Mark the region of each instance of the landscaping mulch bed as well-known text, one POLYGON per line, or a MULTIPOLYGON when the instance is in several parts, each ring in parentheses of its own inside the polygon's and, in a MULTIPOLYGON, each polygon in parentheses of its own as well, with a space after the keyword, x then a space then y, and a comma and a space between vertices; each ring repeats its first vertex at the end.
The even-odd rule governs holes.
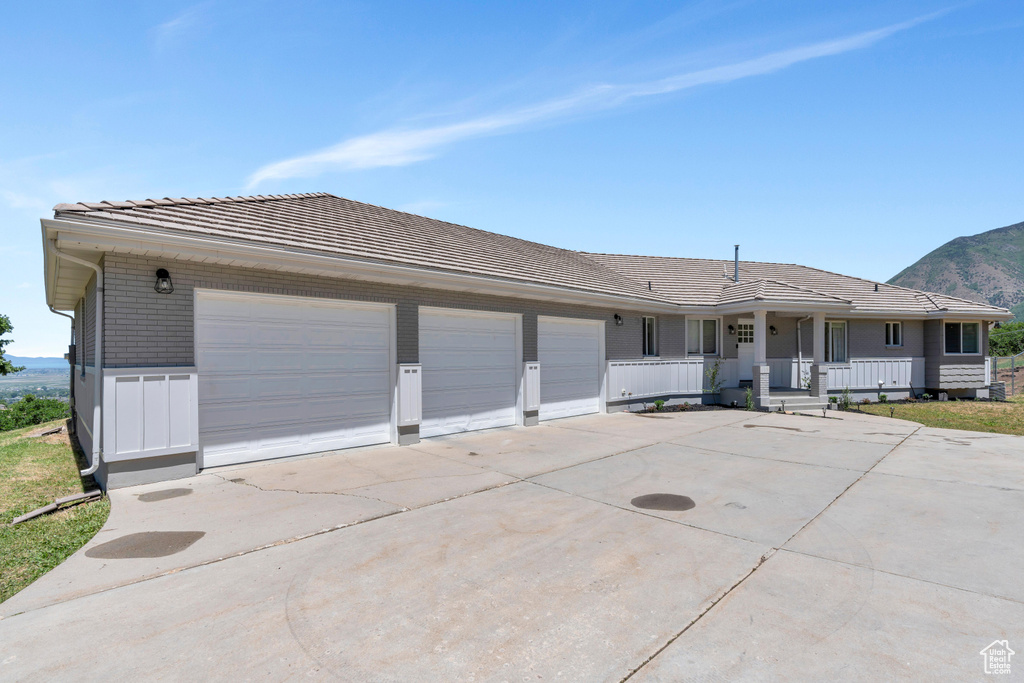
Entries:
POLYGON ((665 405, 660 410, 656 407, 651 405, 644 409, 630 410, 631 413, 641 415, 664 413, 685 412, 698 412, 734 409, 722 405, 702 404, 680 404, 678 405, 665 405))

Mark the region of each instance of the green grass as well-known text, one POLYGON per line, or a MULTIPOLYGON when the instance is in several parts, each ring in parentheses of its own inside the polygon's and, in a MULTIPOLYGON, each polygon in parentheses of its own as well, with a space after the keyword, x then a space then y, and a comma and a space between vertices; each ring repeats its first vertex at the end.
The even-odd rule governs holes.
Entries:
MULTIPOLYGON (((1024 435, 1024 396, 1019 396, 1006 402, 949 401, 945 402, 932 401, 909 404, 895 404, 895 418, 917 422, 927 427, 955 429, 1017 435, 1024 435)), ((877 403, 858 407, 864 412, 889 417, 891 405, 877 403)))
MULTIPOLYGON (((25 434, 50 425, 59 426, 65 421, 55 421, 47 424, 0 433, 0 602, 4 601, 59 564, 83 545, 104 525, 111 505, 106 497, 36 518, 15 526, 8 524, 16 517, 53 502, 57 498, 88 490, 77 472, 82 463, 78 461, 65 435, 26 439, 25 434)), ((96 487, 90 478, 86 483, 90 490, 96 487)))

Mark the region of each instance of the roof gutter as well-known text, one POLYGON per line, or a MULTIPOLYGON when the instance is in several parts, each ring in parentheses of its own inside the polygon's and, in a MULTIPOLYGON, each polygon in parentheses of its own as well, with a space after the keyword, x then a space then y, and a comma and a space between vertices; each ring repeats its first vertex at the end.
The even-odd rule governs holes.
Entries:
MULTIPOLYGON (((573 289, 552 285, 507 279, 492 276, 434 270, 423 266, 387 263, 343 255, 330 255, 280 246, 264 246, 222 238, 196 237, 149 228, 145 230, 111 221, 72 221, 61 218, 41 220, 44 230, 61 234, 61 240, 75 240, 80 236, 100 239, 89 244, 101 250, 131 252, 166 250, 168 254, 187 259, 189 255, 239 260, 248 257, 261 267, 276 266, 299 272, 308 272, 314 267, 323 274, 335 277, 354 277, 398 284, 410 284, 443 289, 463 288, 501 296, 514 296, 565 301, 594 306, 624 306, 631 310, 658 311, 667 313, 692 312, 677 304, 660 300, 573 289)), ((693 308, 693 313, 715 309, 706 306, 693 308)))
MULTIPOLYGON (((57 258, 61 258, 92 269, 96 272, 97 282, 95 314, 94 366, 96 370, 93 385, 92 452, 89 468, 80 471, 81 476, 91 476, 97 471, 102 458, 101 437, 102 409, 102 379, 101 372, 103 353, 102 341, 103 337, 103 311, 104 289, 103 270, 99 265, 63 252, 56 247, 56 239, 50 239, 46 241, 48 251, 57 258)), ((58 312, 50 305, 50 310, 73 320, 73 317, 58 312)))

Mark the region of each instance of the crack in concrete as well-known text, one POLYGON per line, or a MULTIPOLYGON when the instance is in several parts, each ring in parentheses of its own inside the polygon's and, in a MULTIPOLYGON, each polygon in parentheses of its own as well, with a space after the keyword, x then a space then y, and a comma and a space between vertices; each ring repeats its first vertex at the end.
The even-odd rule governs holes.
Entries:
POLYGON ((626 676, 619 680, 623 683, 631 678, 669 647, 694 625, 752 575, 775 554, 776 550, 774 549, 762 555, 757 564, 714 599, 700 612, 692 619, 677 633, 669 639, 646 659, 637 666, 628 672, 626 676))
POLYGON ((339 491, 299 491, 294 489, 272 488, 264 488, 248 481, 243 478, 228 479, 219 474, 213 473, 209 473, 210 475, 221 479, 227 483, 251 487, 266 493, 294 493, 300 495, 330 495, 346 497, 354 497, 395 506, 401 509, 397 511, 404 511, 409 509, 394 503, 373 497, 339 491))
MULTIPOLYGON (((801 465, 825 469, 831 469, 855 472, 863 472, 867 470, 851 467, 842 467, 834 465, 826 465, 789 460, 777 458, 770 458, 763 456, 735 453, 717 450, 706 446, 691 446, 671 441, 662 443, 680 446, 713 454, 748 458, 773 462, 801 465)), ((889 454, 885 453, 873 464, 877 464, 880 460, 889 454)))
MULTIPOLYGON (((760 562, 738 581, 734 584, 694 619, 689 622, 683 629, 673 636, 641 664, 620 680, 625 681, 632 677, 678 639, 695 624, 705 616, 719 603, 741 585, 781 549, 800 533, 826 512, 855 485, 861 481, 881 462, 923 427, 918 427, 890 449, 885 455, 835 497, 831 502, 804 524, 781 545, 772 549, 769 553, 763 555, 760 562)), ((866 568, 873 572, 876 571, 873 566, 866 568)))
POLYGON ((808 552, 783 547, 776 549, 779 551, 812 558, 856 568, 884 574, 895 577, 929 584, 951 589, 966 593, 1024 605, 1024 601, 1016 598, 984 592, 920 577, 900 573, 854 562, 829 557, 825 557, 808 552))
POLYGON ((1024 493, 1024 488, 1017 488, 1013 487, 999 486, 992 484, 985 484, 974 482, 969 482, 964 480, 942 479, 923 477, 887 472, 872 472, 876 476, 894 477, 943 484, 951 484, 971 486, 990 489, 1007 492, 1013 492, 1024 493))

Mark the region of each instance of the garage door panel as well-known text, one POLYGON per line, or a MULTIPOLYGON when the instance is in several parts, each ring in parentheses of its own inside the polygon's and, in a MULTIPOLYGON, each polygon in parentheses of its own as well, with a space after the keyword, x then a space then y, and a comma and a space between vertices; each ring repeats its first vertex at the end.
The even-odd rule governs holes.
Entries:
POLYGON ((222 321, 234 319, 241 320, 248 322, 252 319, 252 299, 245 299, 233 294, 222 295, 218 294, 202 293, 202 305, 204 314, 213 320, 222 321))
POLYGON ((377 348, 388 343, 389 332, 387 328, 353 326, 337 327, 325 327, 309 329, 307 338, 309 343, 315 346, 335 346, 343 344, 351 348, 377 348))
POLYGON ((249 344, 251 332, 248 321, 220 321, 206 325, 196 330, 196 340, 198 345, 204 345, 213 342, 220 346, 238 345, 243 346, 249 344))
POLYGON ((363 372, 368 371, 377 372, 386 371, 390 363, 389 353, 377 350, 347 349, 326 350, 316 349, 309 349, 304 356, 305 366, 309 371, 320 372, 330 372, 334 371, 349 372, 363 372))
POLYGON ((197 355, 200 401, 200 439, 204 466, 220 465, 386 442, 390 439, 391 381, 391 314, 387 307, 295 298, 254 297, 250 295, 199 292, 196 319, 197 355))
POLYGON ((456 312, 420 312, 420 360, 423 367, 422 382, 423 417, 419 433, 425 437, 515 424, 518 372, 517 322, 514 317, 507 315, 467 315, 456 312))
POLYGON ((446 392, 460 389, 464 390, 479 387, 494 387, 500 385, 507 389, 502 395, 506 395, 510 392, 514 392, 514 386, 516 379, 516 372, 508 368, 479 368, 463 369, 441 368, 442 372, 433 372, 429 378, 425 372, 422 384, 424 393, 441 391, 446 392))
POLYGON ((540 368, 541 407, 538 418, 545 420, 597 412, 600 408, 600 367, 603 360, 600 355, 602 327, 590 321, 550 320, 538 320, 538 357, 540 368))
POLYGON ((304 325, 298 322, 288 325, 263 322, 252 325, 251 344, 263 346, 274 346, 283 349, 287 348, 300 349, 306 345, 304 330, 304 325))

